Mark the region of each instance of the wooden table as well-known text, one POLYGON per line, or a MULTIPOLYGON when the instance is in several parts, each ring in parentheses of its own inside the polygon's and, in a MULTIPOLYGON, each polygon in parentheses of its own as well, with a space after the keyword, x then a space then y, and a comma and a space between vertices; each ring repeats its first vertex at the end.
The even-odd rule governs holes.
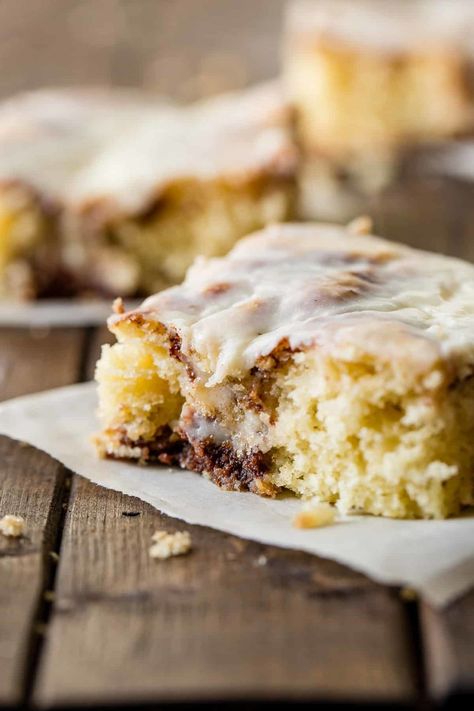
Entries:
MULTIPOLYGON (((332 702, 353 705, 368 703, 428 709, 448 699, 472 705, 474 690, 474 592, 441 612, 336 564, 305 554, 254 544, 204 528, 187 526, 166 517, 140 501, 92 485, 30 447, 0 437, 0 512, 24 515, 28 526, 27 538, 17 541, 0 538, 0 705, 18 708, 21 704, 53 707, 151 705, 180 702, 250 705, 254 702, 285 701, 332 702), (195 549, 190 556, 157 564, 147 554, 151 533, 160 527, 191 530, 195 549)), ((277 71, 282 0, 4 0, 0 4, 0 95, 45 84, 96 83, 144 84, 186 98, 213 92, 269 76, 277 71)), ((102 329, 61 329, 52 331, 0 330, 0 399, 91 379, 100 344, 108 336, 102 329)), ((416 188, 402 196, 396 191, 368 206, 381 230, 414 243, 474 260, 474 191, 466 186, 450 185, 441 194, 435 186, 416 188)))

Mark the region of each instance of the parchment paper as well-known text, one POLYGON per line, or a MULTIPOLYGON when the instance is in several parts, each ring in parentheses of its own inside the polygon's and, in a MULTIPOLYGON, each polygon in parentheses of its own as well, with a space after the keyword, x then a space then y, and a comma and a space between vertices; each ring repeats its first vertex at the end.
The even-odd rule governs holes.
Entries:
POLYGON ((94 413, 96 406, 95 384, 88 383, 16 399, 0 405, 0 433, 29 443, 47 452, 75 472, 102 486, 138 497, 165 513, 193 524, 205 525, 246 538, 287 548, 299 549, 338 561, 364 573, 380 583, 411 586, 437 607, 445 605, 474 584, 474 513, 470 512, 461 517, 444 521, 402 521, 363 516, 342 517, 334 524, 325 528, 300 530, 292 526, 292 519, 302 503, 292 498, 272 500, 247 493, 225 492, 197 474, 159 466, 146 467, 98 459, 90 442, 90 435, 98 429, 94 413))

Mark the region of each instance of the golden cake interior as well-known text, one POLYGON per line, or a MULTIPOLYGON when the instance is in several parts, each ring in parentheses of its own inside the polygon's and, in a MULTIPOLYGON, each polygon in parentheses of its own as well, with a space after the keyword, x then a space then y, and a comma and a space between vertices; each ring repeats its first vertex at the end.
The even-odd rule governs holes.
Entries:
POLYGON ((395 57, 334 45, 317 44, 300 47, 292 45, 287 55, 286 77, 287 85, 297 108, 299 129, 303 144, 328 156, 343 159, 365 151, 373 153, 381 149, 422 141, 440 140, 466 130, 472 121, 473 98, 467 79, 467 67, 462 59, 444 50, 409 54, 395 57))
POLYGON ((454 379, 440 364, 428 375, 402 373, 394 360, 376 359, 364 353, 347 353, 336 360, 310 347, 293 352, 284 342, 241 378, 229 378, 214 387, 206 387, 179 349, 179 340, 156 321, 134 316, 116 322, 113 328, 119 343, 105 347, 97 367, 100 402, 100 416, 105 428, 96 440, 102 456, 174 463, 202 472, 225 488, 246 489, 270 496, 287 489, 299 496, 334 503, 344 512, 359 512, 402 518, 441 518, 455 514, 473 499, 474 435, 474 378, 454 379))
MULTIPOLYGON (((180 282, 196 256, 222 256, 244 235, 269 223, 286 220, 292 216, 295 201, 293 178, 284 176, 260 175, 233 182, 223 179, 204 181, 196 179, 185 179, 173 182, 144 214, 110 220, 102 230, 81 241, 76 239, 74 252, 69 260, 72 269, 89 273, 89 279, 107 287, 109 293, 125 296, 131 294, 148 295, 180 282)), ((93 212, 85 219, 94 222, 93 212)))

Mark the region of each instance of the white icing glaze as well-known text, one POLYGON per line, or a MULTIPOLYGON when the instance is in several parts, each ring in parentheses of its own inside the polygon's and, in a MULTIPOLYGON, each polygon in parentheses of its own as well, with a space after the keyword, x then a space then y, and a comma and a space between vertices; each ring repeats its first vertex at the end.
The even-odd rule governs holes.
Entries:
POLYGON ((287 22, 290 34, 328 41, 338 40, 357 46, 372 48, 385 53, 409 51, 416 53, 426 47, 444 48, 474 56, 474 2, 470 0, 295 0, 289 7, 287 22))
MULTIPOLYGON (((261 356, 268 354, 285 339, 294 350, 309 344, 332 350, 336 356, 351 360, 368 353, 378 359, 395 361, 408 377, 422 376, 438 368, 450 376, 474 364, 474 266, 459 260, 416 250, 372 236, 358 236, 342 226, 319 224, 287 224, 272 226, 241 241, 225 259, 198 259, 182 284, 147 299, 137 312, 149 320, 160 322, 180 335, 183 350, 211 386, 251 368, 261 356)), ((131 316, 125 313, 110 320, 112 329, 131 316)))
POLYGON ((139 211, 172 180, 183 178, 223 178, 236 181, 266 171, 286 173, 294 169, 295 153, 287 128, 288 110, 281 97, 277 84, 270 83, 246 91, 200 102, 189 107, 178 107, 140 93, 117 90, 49 90, 35 92, 9 100, 0 106, 0 180, 19 180, 30 184, 41 192, 74 208, 101 201, 109 203, 114 209, 129 212, 139 211))

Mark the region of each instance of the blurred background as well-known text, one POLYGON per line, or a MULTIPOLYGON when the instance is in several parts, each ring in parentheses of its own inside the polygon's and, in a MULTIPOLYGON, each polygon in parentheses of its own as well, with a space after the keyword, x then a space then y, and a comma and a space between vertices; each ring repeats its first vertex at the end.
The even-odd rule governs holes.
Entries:
POLYGON ((209 95, 228 89, 240 88, 254 81, 275 76, 279 68, 279 47, 282 16, 285 0, 0 0, 0 98, 21 90, 50 85, 111 84, 125 86, 142 86, 168 94, 180 100, 187 100, 209 95))

